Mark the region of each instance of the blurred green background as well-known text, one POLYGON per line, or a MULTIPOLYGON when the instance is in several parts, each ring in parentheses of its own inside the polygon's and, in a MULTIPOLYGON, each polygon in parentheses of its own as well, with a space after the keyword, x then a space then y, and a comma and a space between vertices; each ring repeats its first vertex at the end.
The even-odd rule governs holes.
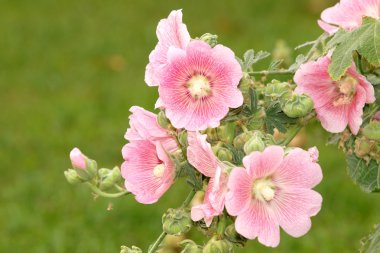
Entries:
MULTIPOLYGON (((83 187, 68 185, 62 172, 70 166, 68 155, 73 146, 79 146, 88 156, 97 160, 101 166, 108 167, 122 163, 121 148, 125 142, 123 135, 128 126, 128 109, 134 104, 152 110, 157 94, 156 89, 147 87, 144 82, 144 72, 150 52, 156 44, 155 28, 159 20, 167 16, 172 9, 183 9, 185 22, 193 38, 207 32, 219 34, 219 42, 231 48, 240 56, 248 48, 271 51, 278 39, 283 39, 292 47, 317 37, 322 32, 315 24, 321 10, 333 4, 334 0, 285 0, 195 1, 65 0, 1 0, 0 5, 0 116, 0 252, 29 252, 33 253, 50 252, 119 252, 120 245, 138 245, 145 250, 161 231, 161 214, 169 207, 177 207, 188 190, 186 184, 177 184, 155 205, 144 206, 135 202, 131 196, 111 201, 114 209, 107 211, 109 200, 100 198, 94 200, 89 190, 83 187)), ((319 215, 313 218, 313 228, 304 238, 296 239, 282 233, 280 246, 275 249, 265 248, 256 241, 249 242, 247 247, 236 252, 355 252, 359 245, 359 239, 369 231, 374 223, 380 222, 378 196, 364 194, 346 175, 343 155, 333 147, 325 147, 326 134, 317 126, 308 129, 307 144, 320 147, 321 162, 325 177, 317 189, 324 197, 323 208, 319 215)))

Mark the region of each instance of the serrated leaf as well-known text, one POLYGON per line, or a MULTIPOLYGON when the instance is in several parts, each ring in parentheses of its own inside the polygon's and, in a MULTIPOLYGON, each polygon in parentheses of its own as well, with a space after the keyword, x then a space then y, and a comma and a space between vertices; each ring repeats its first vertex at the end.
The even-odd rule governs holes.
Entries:
POLYGON ((362 26, 353 31, 348 33, 344 35, 335 42, 337 45, 332 55, 331 62, 329 66, 329 73, 332 79, 339 80, 345 73, 352 63, 352 54, 355 50, 367 60, 371 64, 375 66, 380 66, 380 21, 376 19, 367 17, 363 19, 362 26))
POLYGON ((278 70, 281 65, 283 61, 283 59, 278 59, 280 60, 275 60, 271 62, 268 68, 268 71, 271 71, 278 70))
POLYGON ((346 158, 348 166, 348 173, 354 182, 359 185, 362 190, 366 192, 374 192, 380 190, 380 166, 375 160, 371 160, 367 163, 365 160, 360 158, 355 155, 348 155, 346 158))
POLYGON ((259 61, 264 59, 268 57, 271 54, 269 53, 264 51, 260 51, 255 54, 254 50, 252 49, 248 50, 244 53, 242 64, 241 64, 243 71, 248 71, 252 66, 253 65, 259 61))
POLYGON ((270 56, 270 53, 265 51, 260 51, 258 52, 257 52, 254 58, 253 63, 253 64, 257 63, 257 62, 262 60, 270 56))
POLYGON ((343 29, 339 29, 334 35, 328 42, 326 45, 325 50, 328 51, 331 49, 332 49, 337 45, 344 41, 346 38, 346 36, 349 36, 349 32, 343 29))
POLYGON ((295 123, 296 119, 286 116, 282 111, 281 107, 279 103, 271 103, 266 110, 266 116, 264 122, 265 120, 266 127, 269 133, 272 134, 274 133, 274 128, 277 128, 280 132, 285 133, 287 129, 286 125, 290 123, 295 123))
POLYGON ((307 60, 306 56, 305 56, 302 54, 301 54, 296 57, 295 63, 294 63, 290 66, 288 70, 293 71, 297 70, 300 66, 301 65, 307 60))
POLYGON ((376 253, 380 252, 380 225, 379 223, 376 227, 375 225, 375 231, 371 234, 362 240, 362 246, 360 250, 359 249, 359 253, 376 253))

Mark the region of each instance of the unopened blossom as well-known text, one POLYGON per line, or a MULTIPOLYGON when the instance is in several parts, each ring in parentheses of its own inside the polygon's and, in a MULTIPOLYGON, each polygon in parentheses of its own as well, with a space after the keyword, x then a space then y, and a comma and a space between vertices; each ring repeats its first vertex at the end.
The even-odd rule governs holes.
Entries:
POLYGON ((87 158, 78 148, 74 148, 70 153, 70 159, 73 167, 78 169, 82 169, 85 170, 87 166, 86 164, 86 160, 87 158))
POLYGON ((122 176, 125 180, 125 185, 126 189, 135 195, 138 202, 145 204, 150 204, 156 202, 169 188, 172 184, 174 179, 174 165, 167 153, 160 142, 152 142, 148 140, 135 140, 125 145, 122 150, 122 154, 125 161, 122 165, 121 170, 122 176))
POLYGON ((325 9, 321 14, 321 20, 318 21, 319 26, 328 33, 332 34, 339 30, 339 27, 349 31, 353 30, 357 28, 362 24, 363 18, 365 16, 374 18, 379 20, 380 16, 380 0, 342 0, 332 7, 325 9))
POLYGON ((330 56, 325 56, 314 61, 308 62, 300 66, 294 76, 294 80, 297 85, 296 92, 301 93, 305 93, 311 97, 314 103, 314 107, 318 118, 321 122, 322 126, 328 131, 334 133, 342 132, 348 125, 353 134, 357 134, 362 123, 363 106, 367 103, 371 103, 375 101, 374 90, 373 86, 368 82, 364 76, 358 73, 354 64, 348 69, 345 75, 338 81, 332 80, 328 72, 328 66, 331 61, 330 56))
POLYGON ((169 15, 167 19, 162 19, 159 23, 157 27, 156 33, 159 40, 154 50, 150 53, 149 58, 149 63, 146 68, 145 77, 145 82, 150 86, 156 86, 160 84, 160 79, 163 73, 163 70, 167 62, 167 53, 170 47, 180 48, 184 49, 190 41, 190 36, 187 30, 186 25, 182 23, 182 10, 173 10, 169 15))
POLYGON ((221 45, 217 45, 213 48, 205 42, 198 40, 192 40, 185 49, 171 47, 168 52, 168 62, 164 69, 163 75, 159 87, 160 105, 164 107, 167 116, 170 120, 173 126, 177 128, 184 128, 191 131, 203 130, 209 127, 218 127, 221 119, 226 116, 230 108, 236 108, 242 105, 243 101, 243 97, 241 92, 237 87, 242 76, 242 70, 233 53, 230 49, 221 45))
POLYGON ((322 198, 320 194, 312 190, 322 179, 322 172, 320 166, 315 162, 310 153, 299 148, 292 149, 286 156, 283 148, 279 146, 269 146, 262 152, 255 151, 248 156, 244 157, 243 162, 244 168, 237 167, 233 169, 230 175, 228 183, 228 192, 226 198, 226 208, 229 214, 237 217, 235 221, 235 228, 238 233, 249 239, 253 239, 258 238, 259 242, 267 246, 274 247, 278 246, 280 239, 280 227, 287 233, 294 237, 299 237, 307 233, 311 226, 311 222, 310 217, 315 215, 319 212, 322 202, 322 198))
POLYGON ((136 106, 132 106, 130 109, 131 115, 129 116, 129 120, 130 127, 127 131, 125 135, 125 139, 129 141, 142 140, 148 140, 153 142, 160 141, 164 147, 168 152, 174 152, 178 147, 175 140, 173 136, 169 135, 168 131, 160 126, 157 121, 157 115, 140 107, 136 106))
POLYGON ((208 227, 211 224, 213 217, 218 216, 224 211, 225 196, 227 189, 228 174, 224 170, 223 164, 217 159, 212 150, 210 144, 206 141, 207 135, 202 135, 197 132, 188 132, 188 143, 187 156, 190 164, 191 164, 200 172, 204 175, 210 178, 205 194, 204 200, 202 204, 192 207, 191 213, 191 217, 195 222, 203 219, 208 227))

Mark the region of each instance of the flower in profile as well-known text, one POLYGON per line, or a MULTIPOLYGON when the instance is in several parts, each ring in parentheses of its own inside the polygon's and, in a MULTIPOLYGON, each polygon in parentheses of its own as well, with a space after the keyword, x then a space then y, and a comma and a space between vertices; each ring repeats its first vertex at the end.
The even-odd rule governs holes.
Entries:
POLYGON ((197 40, 192 40, 185 49, 171 47, 168 52, 168 63, 165 65, 159 88, 160 103, 166 110, 166 114, 175 128, 184 128, 191 131, 203 130, 209 127, 218 127, 221 119, 228 113, 229 108, 236 108, 242 105, 243 101, 243 97, 241 92, 237 87, 242 76, 242 70, 233 53, 230 49, 221 45, 217 45, 213 48, 203 41, 197 40))
POLYGON ((70 159, 73 167, 77 169, 80 169, 85 170, 87 166, 86 164, 86 160, 87 158, 78 148, 74 148, 70 153, 70 159))
POLYGON ((224 209, 225 197, 227 189, 228 174, 224 171, 223 164, 217 159, 212 150, 210 144, 206 141, 207 135, 202 135, 197 132, 188 132, 188 141, 189 145, 187 150, 187 154, 189 162, 192 165, 200 172, 207 177, 211 177, 208 183, 203 203, 192 207, 191 213, 191 217, 195 222, 203 219, 208 227, 211 224, 213 217, 218 216, 222 213, 224 209))
POLYGON ((122 165, 121 170, 122 176, 125 180, 125 185, 126 189, 135 195, 138 202, 145 204, 150 204, 156 202, 169 188, 172 185, 174 177, 174 165, 160 142, 152 142, 148 140, 135 140, 125 145, 122 150, 122 154, 125 161, 122 165))
POLYGON ((380 0, 342 0, 332 7, 328 8, 321 13, 321 20, 318 21, 319 26, 328 33, 332 34, 339 30, 339 27, 349 31, 353 30, 359 27, 362 23, 363 17, 371 17, 376 19, 380 19, 380 0))
POLYGON ((230 174, 228 185, 228 192, 226 198, 226 208, 229 214, 237 217, 235 221, 235 227, 237 232, 248 239, 253 239, 258 238, 259 242, 267 246, 274 247, 278 246, 280 239, 280 227, 293 237, 299 237, 307 233, 311 226, 311 222, 310 217, 315 215, 319 212, 322 202, 322 198, 320 194, 312 190, 322 179, 322 172, 320 166, 314 162, 310 153, 299 148, 292 149, 286 156, 282 147, 278 146, 269 146, 262 152, 255 151, 248 156, 244 157, 243 162, 245 168, 235 167, 230 174))
POLYGON ((157 115, 142 108, 137 106, 133 106, 129 109, 132 113, 129 117, 130 122, 130 127, 127 131, 124 138, 130 141, 141 140, 148 140, 153 142, 160 141, 164 147, 168 152, 174 152, 178 147, 174 138, 168 134, 167 130, 163 128, 158 124, 157 119, 157 115))
POLYGON ((353 134, 357 134, 362 123, 363 106, 367 103, 371 103, 375 101, 374 90, 373 86, 368 82, 364 76, 357 72, 354 64, 348 69, 344 77, 338 81, 332 80, 328 72, 328 66, 331 61, 330 56, 324 56, 315 61, 308 62, 300 66, 294 76, 294 80, 297 85, 296 92, 301 93, 305 93, 312 98, 317 115, 323 127, 328 131, 334 133, 342 132, 348 124, 353 134))
POLYGON ((170 47, 185 48, 190 41, 190 36, 187 30, 186 25, 182 23, 182 10, 175 10, 170 13, 167 19, 162 19, 159 23, 157 27, 156 33, 159 40, 154 50, 150 53, 149 58, 149 63, 146 68, 145 77, 145 82, 150 86, 156 86, 160 84, 160 78, 163 74, 163 70, 167 62, 167 53, 170 47))

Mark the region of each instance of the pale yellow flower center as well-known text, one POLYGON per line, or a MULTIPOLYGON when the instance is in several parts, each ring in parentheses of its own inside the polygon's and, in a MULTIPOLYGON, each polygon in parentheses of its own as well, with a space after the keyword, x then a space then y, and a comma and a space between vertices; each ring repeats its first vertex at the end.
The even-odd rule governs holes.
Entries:
POLYGON ((154 176, 161 178, 164 174, 166 168, 164 164, 162 163, 163 164, 159 164, 154 167, 153 172, 154 176))
POLYGON ((193 98, 198 99, 209 95, 211 90, 209 81, 205 76, 201 75, 194 75, 187 83, 187 87, 190 93, 193 98))
POLYGON ((269 202, 270 201, 274 198, 275 194, 275 186, 271 179, 267 178, 263 178, 255 181, 254 181, 252 188, 252 193, 256 199, 269 202))
POLYGON ((339 94, 339 95, 335 101, 333 101, 333 105, 336 106, 344 105, 349 104, 351 103, 356 93, 356 86, 358 82, 355 78, 348 76, 346 77, 345 77, 337 83, 337 87, 339 94))

